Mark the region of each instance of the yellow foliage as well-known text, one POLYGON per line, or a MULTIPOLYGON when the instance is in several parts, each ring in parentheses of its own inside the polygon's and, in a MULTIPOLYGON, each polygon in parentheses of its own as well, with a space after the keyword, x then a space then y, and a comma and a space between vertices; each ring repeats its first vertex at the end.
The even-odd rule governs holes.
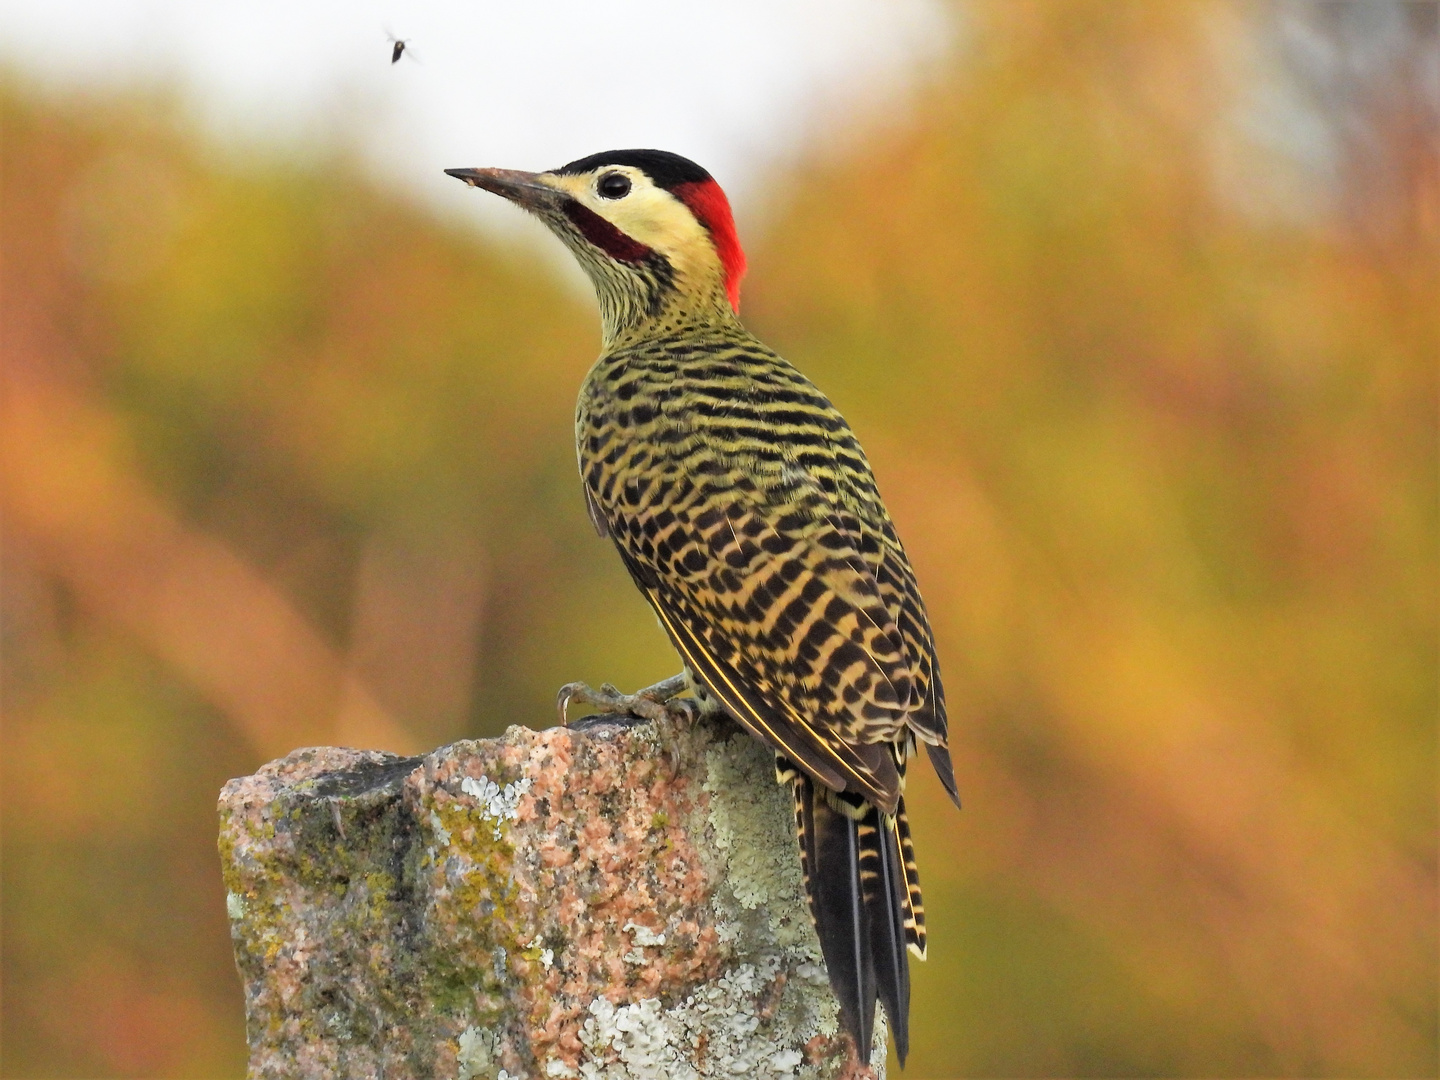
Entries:
MULTIPOLYGON (((771 231, 753 241, 744 312, 754 328, 830 393, 860 434, 921 577, 946 673, 963 813, 921 778, 911 807, 931 926, 931 961, 916 968, 910 1075, 1434 1075, 1436 1056, 1436 193, 1411 129, 1376 104, 1367 119, 1394 172, 1383 203, 1246 134, 1256 84, 1275 77, 1263 19, 1237 4, 1003 3, 966 5, 966 49, 893 128, 802 166, 779 187, 771 231)), ((298 742, 349 741, 416 747, 550 720, 554 689, 572 678, 640 686, 672 672, 675 658, 584 513, 571 446, 573 393, 598 341, 594 316, 527 255, 458 231, 368 186, 353 164, 218 154, 152 100, 55 102, 11 84, 4 92, 5 635, 5 1064, 7 1075, 239 1075, 243 1022, 213 851, 215 794, 223 780, 298 742)))

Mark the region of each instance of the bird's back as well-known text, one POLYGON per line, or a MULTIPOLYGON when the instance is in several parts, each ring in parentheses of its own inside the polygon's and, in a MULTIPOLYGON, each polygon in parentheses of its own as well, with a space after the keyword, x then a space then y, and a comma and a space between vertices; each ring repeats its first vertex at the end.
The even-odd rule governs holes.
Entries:
POLYGON ((610 350, 591 368, 577 406, 577 446, 582 476, 596 526, 607 532, 689 663, 748 726, 834 789, 859 790, 892 813, 900 784, 892 745, 908 742, 907 729, 944 735, 943 696, 935 669, 933 640, 913 574, 854 433, 829 400, 794 367, 736 325, 685 326, 610 350))

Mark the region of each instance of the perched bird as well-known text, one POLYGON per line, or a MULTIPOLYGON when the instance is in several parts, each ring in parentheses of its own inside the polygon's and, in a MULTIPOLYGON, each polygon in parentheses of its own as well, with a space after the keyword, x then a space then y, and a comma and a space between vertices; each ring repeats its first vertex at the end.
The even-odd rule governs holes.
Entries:
POLYGON ((925 956, 924 914, 903 796, 907 762, 923 744, 948 793, 959 804, 949 753, 944 699, 932 635, 915 577, 856 436, 830 401, 801 373, 751 335, 738 319, 739 291, 746 264, 726 196, 707 171, 684 157, 653 149, 599 153, 540 174, 500 169, 451 169, 449 174, 512 201, 536 215, 571 249, 596 286, 603 329, 603 351, 582 385, 576 412, 577 451, 588 513, 599 534, 608 535, 684 661, 685 672, 631 696, 572 683, 561 691, 561 710, 571 700, 666 721, 690 714, 678 696, 690 691, 700 711, 722 709, 777 753, 777 778, 792 786, 805 888, 844 1028, 868 1058, 877 997, 884 1004, 902 1065, 908 1049, 909 951, 925 956))

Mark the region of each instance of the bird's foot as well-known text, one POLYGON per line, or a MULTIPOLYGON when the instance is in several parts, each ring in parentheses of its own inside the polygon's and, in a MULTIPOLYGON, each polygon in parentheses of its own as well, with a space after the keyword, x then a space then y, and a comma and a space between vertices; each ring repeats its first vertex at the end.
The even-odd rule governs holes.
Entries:
POLYGON ((567 711, 570 705, 576 703, 592 707, 607 715, 633 716, 653 722, 663 751, 673 760, 680 727, 693 722, 699 715, 699 707, 693 699, 677 696, 689 690, 689 679, 683 672, 631 694, 624 694, 608 682, 595 689, 582 682, 569 683, 561 688, 556 699, 561 725, 568 725, 567 711))

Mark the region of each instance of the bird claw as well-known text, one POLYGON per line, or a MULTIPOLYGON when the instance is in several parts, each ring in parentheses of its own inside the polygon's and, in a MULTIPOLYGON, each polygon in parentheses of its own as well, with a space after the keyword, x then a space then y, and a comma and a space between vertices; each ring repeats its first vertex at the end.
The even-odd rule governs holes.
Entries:
POLYGON ((675 698, 678 691, 667 681, 631 694, 623 694, 611 683, 603 683, 597 690, 582 682, 568 683, 561 688, 557 696, 557 708, 561 725, 568 724, 568 707, 573 703, 588 705, 608 714, 627 714, 642 719, 656 721, 669 718, 680 720, 692 719, 699 713, 692 701, 675 698))
POLYGON ((557 708, 561 725, 568 726, 568 708, 573 702, 589 706, 609 715, 627 715, 652 722, 663 751, 673 762, 680 729, 694 722, 701 715, 698 703, 691 699, 677 697, 689 686, 684 676, 679 675, 645 688, 633 694, 623 694, 611 683, 603 683, 597 690, 582 682, 567 683, 557 694, 557 708))

